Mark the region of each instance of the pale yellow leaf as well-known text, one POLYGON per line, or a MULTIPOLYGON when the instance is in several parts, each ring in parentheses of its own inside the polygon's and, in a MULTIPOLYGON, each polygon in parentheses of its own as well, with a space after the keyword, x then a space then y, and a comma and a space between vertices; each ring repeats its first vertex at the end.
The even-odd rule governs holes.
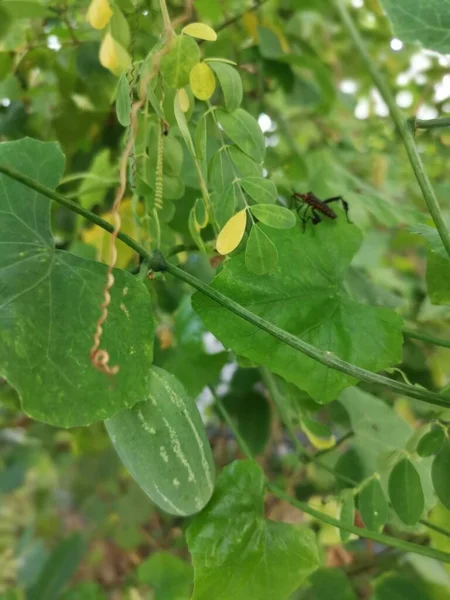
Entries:
POLYGON ((219 254, 225 255, 233 251, 238 246, 242 239, 245 231, 246 221, 247 220, 246 209, 243 209, 230 218, 221 231, 217 239, 216 248, 219 254))
POLYGON ((188 25, 184 27, 182 31, 183 33, 192 37, 208 41, 217 41, 217 34, 212 28, 205 24, 197 22, 188 25))
POLYGON ((179 105, 181 109, 184 113, 188 112, 190 104, 189 97, 187 93, 184 88, 182 88, 177 91, 177 97, 179 105))
POLYGON ((113 14, 109 4, 108 0, 92 0, 89 6, 86 17, 91 26, 96 29, 101 30, 107 25, 111 18, 113 14))
POLYGON ((253 12, 247 12, 241 17, 241 22, 247 34, 252 40, 253 42, 257 42, 258 38, 258 23, 259 23, 257 15, 253 12))
POLYGON ((131 64, 131 60, 129 55, 125 48, 112 37, 110 33, 107 33, 104 38, 101 46, 99 55, 100 63, 114 74, 118 76, 123 72, 127 70, 131 64))
POLYGON ((333 435, 329 437, 320 437, 316 435, 307 429, 303 428, 304 433, 308 438, 310 442, 316 449, 323 450, 329 449, 335 446, 336 442, 335 436, 333 435))
POLYGON ((209 99, 214 92, 216 85, 215 77, 211 68, 205 63, 199 63, 190 71, 190 84, 192 92, 197 99, 205 101, 209 99))

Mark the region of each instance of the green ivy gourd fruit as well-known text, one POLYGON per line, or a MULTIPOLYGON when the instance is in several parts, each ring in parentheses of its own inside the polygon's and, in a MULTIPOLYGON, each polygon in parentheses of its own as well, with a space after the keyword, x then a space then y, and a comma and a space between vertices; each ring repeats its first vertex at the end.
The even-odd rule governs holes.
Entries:
POLYGON ((199 512, 208 502, 212 494, 214 486, 214 464, 212 454, 198 409, 194 401, 188 396, 181 383, 173 375, 157 367, 152 367, 150 379, 148 400, 136 404, 133 408, 120 412, 105 422, 108 433, 119 456, 129 472, 154 503, 170 514, 185 516, 199 512))

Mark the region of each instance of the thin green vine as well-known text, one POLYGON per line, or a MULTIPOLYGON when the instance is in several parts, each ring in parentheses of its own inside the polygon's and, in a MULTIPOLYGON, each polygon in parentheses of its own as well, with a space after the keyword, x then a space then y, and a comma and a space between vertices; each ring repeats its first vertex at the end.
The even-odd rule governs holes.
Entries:
MULTIPOLYGON (((239 304, 193 276, 165 260, 162 254, 158 250, 150 253, 140 244, 130 237, 120 232, 117 237, 148 261, 149 268, 155 272, 166 271, 178 279, 187 283, 225 308, 240 317, 284 343, 326 366, 360 380, 383 386, 399 394, 418 399, 432 405, 440 406, 446 408, 450 408, 450 398, 428 390, 399 382, 356 366, 341 359, 329 351, 322 351, 261 318, 239 304)), ((115 230, 109 223, 60 194, 23 174, 5 165, 0 165, 0 172, 8 176, 79 214, 111 233, 115 230)))
POLYGON ((394 98, 383 76, 371 59, 364 42, 351 17, 343 0, 333 0, 347 33, 352 39, 361 58, 389 109, 392 118, 402 139, 410 162, 428 208, 443 244, 450 257, 450 233, 444 219, 436 196, 430 181, 425 171, 423 163, 415 143, 414 132, 417 122, 405 119, 394 98))

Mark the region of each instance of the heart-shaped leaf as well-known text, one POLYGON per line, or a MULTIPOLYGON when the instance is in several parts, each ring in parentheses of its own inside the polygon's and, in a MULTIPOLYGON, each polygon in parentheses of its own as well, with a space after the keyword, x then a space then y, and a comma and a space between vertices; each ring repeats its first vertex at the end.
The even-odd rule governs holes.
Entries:
POLYGON ((320 565, 313 533, 309 529, 286 523, 278 523, 264 518, 263 504, 264 492, 264 475, 258 464, 253 461, 236 461, 224 469, 217 482, 214 494, 206 509, 195 518, 187 533, 188 543, 194 566, 194 592, 192 600, 209 600, 213 598, 232 598, 236 600, 266 600, 270 598, 284 600, 320 565))
MULTIPOLYGON (((212 286, 257 315, 311 344, 364 368, 376 371, 397 363, 401 358, 402 335, 400 319, 392 310, 359 304, 349 297, 343 287, 343 279, 349 264, 361 241, 361 235, 357 228, 347 223, 343 214, 340 210, 335 221, 321 223, 314 228, 311 224, 303 234, 300 224, 289 230, 275 230, 260 224, 261 229, 275 245, 279 255, 277 269, 262 278, 248 272, 243 252, 232 257, 213 281, 212 286)), ((354 379, 340 372, 327 368, 231 313, 213 301, 196 293, 192 304, 207 326, 226 346, 255 363, 264 365, 306 391, 317 401, 323 403, 331 401, 346 387, 355 383, 354 379)))
MULTIPOLYGON (((0 372, 19 393, 24 411, 33 418, 62 427, 84 425, 103 419, 146 398, 150 365, 152 361, 154 329, 150 297, 142 281, 121 270, 114 270, 115 282, 107 320, 104 326, 101 346, 109 352, 111 364, 120 366, 118 374, 111 379, 93 367, 89 358, 96 322, 99 316, 106 276, 106 266, 97 262, 83 259, 64 251, 55 250, 50 224, 50 200, 2 174, 0 180, 0 207, 3 229, 0 257, 1 286, 0 291, 0 372)), ((64 157, 57 144, 27 139, 0 144, 0 162, 13 168, 49 187, 56 187, 64 167, 64 157)))

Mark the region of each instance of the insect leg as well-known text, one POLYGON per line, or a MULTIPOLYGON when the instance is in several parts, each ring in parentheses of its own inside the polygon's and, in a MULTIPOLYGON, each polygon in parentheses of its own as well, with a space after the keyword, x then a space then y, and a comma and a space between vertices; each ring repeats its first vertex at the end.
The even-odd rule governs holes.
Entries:
POLYGON ((303 212, 301 215, 299 211, 299 216, 302 221, 303 225, 302 226, 303 233, 305 232, 306 226, 307 221, 312 220, 312 217, 310 216, 305 216, 307 215, 309 210, 311 207, 310 206, 305 204, 304 207, 305 207, 303 212))
POLYGON ((341 196, 336 196, 327 199, 323 201, 326 205, 332 202, 339 201, 342 203, 342 206, 345 213, 348 224, 353 222, 350 220, 348 212, 349 212, 349 206, 348 202, 344 200, 345 199, 341 196))
POLYGON ((318 213, 317 214, 316 210, 312 209, 312 211, 313 217, 311 218, 313 225, 315 225, 322 221, 322 219, 318 213))

